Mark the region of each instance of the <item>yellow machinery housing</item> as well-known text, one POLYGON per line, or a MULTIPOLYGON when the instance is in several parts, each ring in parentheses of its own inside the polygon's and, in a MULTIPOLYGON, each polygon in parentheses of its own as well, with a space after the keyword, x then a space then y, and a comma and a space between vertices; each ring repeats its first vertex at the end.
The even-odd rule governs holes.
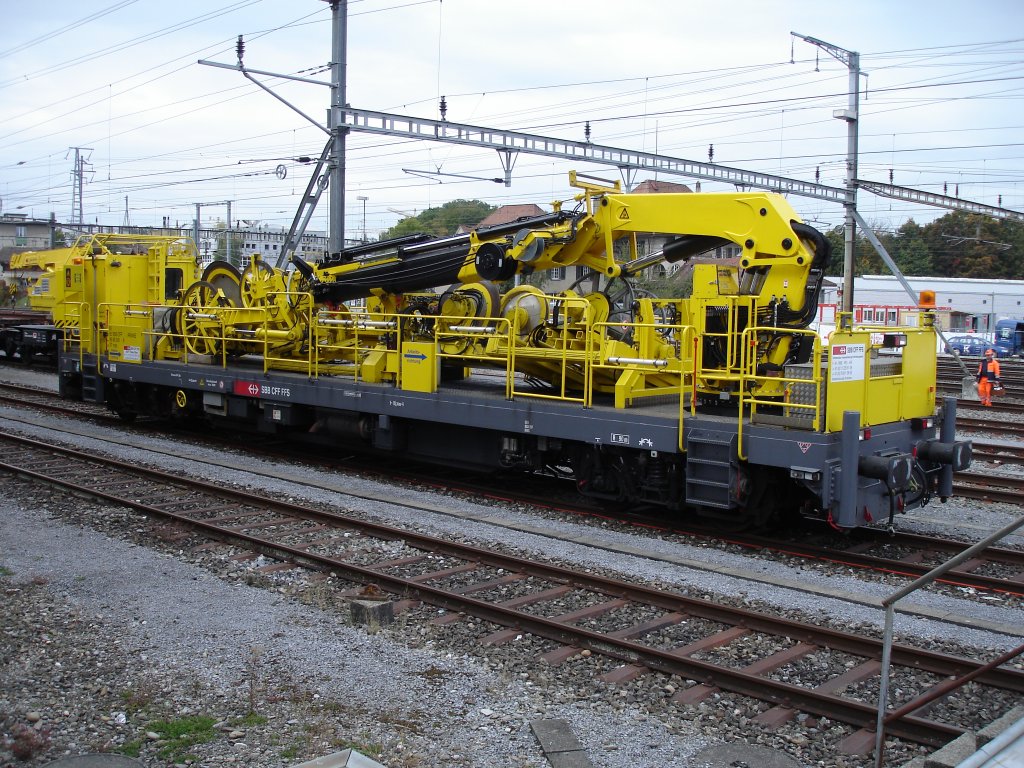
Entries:
MULTIPOLYGON (((50 311, 55 326, 67 329, 69 337, 83 341, 84 349, 94 349, 98 330, 106 348, 119 345, 119 334, 131 333, 132 328, 150 343, 159 340, 161 330, 167 331, 185 289, 199 277, 198 254, 191 240, 177 236, 100 233, 79 237, 71 247, 40 253, 36 260, 45 268, 31 290, 30 301, 33 308, 50 311), (109 314, 113 303, 117 304, 118 329, 112 333, 109 329, 109 314)), ((154 350, 149 350, 147 357, 155 356, 154 350)), ((134 357, 141 360, 142 354, 140 350, 134 357)))

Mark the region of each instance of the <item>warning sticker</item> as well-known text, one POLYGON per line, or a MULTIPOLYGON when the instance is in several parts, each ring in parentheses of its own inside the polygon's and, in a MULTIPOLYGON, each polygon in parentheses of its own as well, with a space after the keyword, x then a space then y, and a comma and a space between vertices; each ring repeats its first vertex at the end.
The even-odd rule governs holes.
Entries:
POLYGON ((831 363, 830 374, 832 382, 840 382, 859 381, 864 379, 865 358, 866 344, 849 344, 847 345, 833 345, 831 349, 831 363))

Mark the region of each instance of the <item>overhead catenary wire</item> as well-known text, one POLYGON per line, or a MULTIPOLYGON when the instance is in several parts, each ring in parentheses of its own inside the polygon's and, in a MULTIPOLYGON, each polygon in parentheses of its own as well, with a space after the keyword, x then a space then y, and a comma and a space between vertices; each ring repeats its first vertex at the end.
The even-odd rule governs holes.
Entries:
POLYGON ((49 31, 43 34, 4 50, 0 50, 0 58, 10 56, 33 47, 48 40, 53 39, 83 26, 91 22, 122 9, 139 1, 137 0, 121 0, 111 6, 94 12, 54 30, 49 31))
MULTIPOLYGON (((601 133, 602 140, 607 139, 609 133, 622 137, 622 141, 629 141, 635 138, 642 141, 643 131, 632 127, 627 127, 630 120, 642 119, 646 115, 655 113, 642 110, 629 110, 630 92, 635 95, 637 89, 619 89, 619 93, 604 94, 600 97, 605 103, 598 105, 597 100, 584 98, 575 100, 584 106, 588 101, 591 107, 604 109, 617 114, 598 115, 594 120, 595 124, 604 120, 611 126, 617 121, 621 123, 621 129, 610 132, 606 130, 601 133)), ((765 115, 770 115, 773 109, 780 103, 772 100, 734 98, 726 102, 718 105, 705 104, 688 115, 693 119, 726 125, 728 120, 738 128, 749 122, 750 115, 756 112, 765 115), (760 103, 760 106, 739 106, 760 103)), ((383 158, 372 163, 382 170, 385 177, 389 175, 386 158, 389 153, 394 154, 396 150, 414 153, 414 146, 395 143, 362 143, 358 141, 350 141, 351 159, 354 168, 358 169, 363 161, 360 154, 364 153, 368 159, 377 154, 383 158)), ((549 115, 558 108, 557 103, 519 111, 502 110, 518 127, 550 124, 554 126, 551 130, 571 130, 580 120, 551 121, 549 115)), ((756 152, 746 153, 742 157, 754 163, 772 160, 777 163, 783 161, 787 166, 787 173, 809 164, 811 167, 836 161, 842 153, 837 149, 833 155, 819 158, 793 152, 777 152, 770 156, 767 151, 763 156, 756 152), (801 163, 805 158, 808 163, 801 163)), ((736 83, 734 93, 752 93, 758 84, 770 83, 773 71, 777 73, 778 62, 767 65, 731 68, 711 69, 703 76, 708 79, 715 77, 714 73, 725 69, 748 70, 744 75, 736 75, 735 80, 742 80, 744 84, 736 83)), ((661 127, 666 133, 662 134, 661 148, 667 153, 676 153, 680 156, 700 156, 706 148, 706 142, 696 142, 694 149, 699 151, 686 152, 686 145, 679 141, 679 134, 672 136, 666 135, 675 119, 671 118, 661 121, 661 127)), ((665 99, 681 98, 685 92, 691 96, 699 90, 693 86, 702 76, 698 73, 690 78, 691 82, 682 85, 665 82, 665 99)), ((195 109, 184 110, 179 106, 171 119, 176 119, 216 107, 219 96, 207 94, 210 104, 204 104, 201 93, 197 98, 195 109)), ((126 118, 121 131, 113 135, 117 138, 125 138, 139 131, 143 131, 156 125, 167 118, 162 116, 154 121, 147 121, 142 125, 129 125, 130 120, 126 118)), ((480 164, 485 158, 474 157, 473 152, 462 151, 446 155, 448 161, 474 165, 483 168, 480 164)), ((112 175, 117 176, 118 167, 131 168, 133 158, 129 155, 124 155, 120 161, 111 161, 112 175)), ((788 77, 789 73, 784 73, 779 82, 807 83, 808 77, 800 76, 792 78, 788 77)), ((737 139, 754 135, 757 131, 752 125, 749 131, 736 130, 732 133, 737 139)), ((386 184, 391 189, 418 189, 418 185, 409 183, 403 184, 386 184)), ((975 58, 980 55, 991 56, 991 51, 981 50, 981 46, 975 46, 971 49, 971 56, 975 58)), ((786 135, 790 136, 795 126, 805 122, 791 123, 789 114, 786 116, 786 135)), ((188 174, 193 167, 203 164, 180 163, 182 175, 188 174)), ((955 60, 957 56, 957 49, 943 52, 943 60, 955 60)), ((806 120, 807 125, 826 125, 830 118, 825 117, 817 120, 806 120)), ((723 154, 730 151, 725 142, 716 141, 716 149, 723 154)), ((559 93, 561 85, 539 86, 553 94, 559 93)), ((55 155, 55 150, 47 153, 38 155, 40 163, 47 162, 49 158, 55 155)), ((784 107, 788 113, 796 114, 800 109, 799 105, 790 104, 784 107)), ((818 91, 827 95, 810 95, 818 100, 828 100, 828 88, 818 91)), ((924 54, 916 52, 912 54, 918 60, 926 58, 930 49, 924 49, 924 54)), ((643 83, 662 76, 656 74, 648 74, 643 76, 643 83)), ((877 104, 883 104, 881 92, 873 92, 872 98, 878 98, 877 104)), ((488 115, 480 114, 480 122, 485 124, 492 118, 488 115)), ((900 62, 894 58, 886 59, 886 64, 892 63, 897 68, 900 62)), ((807 111, 808 115, 815 114, 812 110, 821 108, 812 104, 807 111)), ((835 73, 822 72, 821 78, 835 77, 835 73)), ((966 78, 948 77, 950 84, 966 78)), ((184 155, 168 152, 167 157, 184 157, 184 155)), ((217 153, 218 145, 213 145, 210 152, 217 153)), ((530 167, 522 163, 519 168, 524 171, 530 167)), ((491 192, 488 196, 494 199, 502 199, 491 192)), ((912 152, 904 152, 904 157, 912 157, 912 152)), ((81 143, 92 143, 87 136, 81 143)), ((737 152, 731 150, 732 157, 738 158, 737 152)), ((996 147, 1001 142, 993 141, 991 146, 996 147)), ((713 94, 713 88, 706 88, 705 91, 713 94)), ((225 158, 231 157, 228 152, 222 152, 225 158)), ((990 165, 990 170, 995 174, 995 166, 990 165)), ((641 78, 633 78, 633 82, 641 82, 641 78)), ((405 7, 424 3, 405 4, 405 7)), ((562 98, 563 105, 570 100, 562 98)), ((111 190, 105 194, 114 194, 115 190, 111 190)), ((671 80, 671 76, 665 75, 666 80, 671 80)), ((378 12, 388 9, 372 9, 378 12)), ((649 92, 654 93, 655 88, 651 87, 649 92)), ((392 167, 396 168, 400 163, 396 162, 392 167)), ((680 125, 685 124, 685 120, 680 120, 680 125)), ((235 142, 240 146, 246 142, 235 142)), ((531 174, 531 176, 540 176, 544 174, 531 174)), ((629 78, 615 78, 624 81, 629 78)), ((832 144, 838 144, 833 137, 832 144)), ((979 66, 976 61, 972 66, 979 66)), ((901 108, 898 104, 893 108, 901 108)), ((174 103, 180 103, 180 99, 174 103)))

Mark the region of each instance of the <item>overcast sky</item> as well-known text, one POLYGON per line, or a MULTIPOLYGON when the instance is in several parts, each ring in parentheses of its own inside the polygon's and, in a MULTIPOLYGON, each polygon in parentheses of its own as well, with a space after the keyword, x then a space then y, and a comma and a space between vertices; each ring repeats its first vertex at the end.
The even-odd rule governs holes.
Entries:
MULTIPOLYGON (((446 95, 448 121, 583 141, 587 120, 595 143, 707 162, 710 144, 717 164, 841 186, 845 175, 846 124, 831 115, 848 102, 848 68, 826 51, 791 36, 791 30, 861 55, 860 177, 931 191, 1024 211, 1024 4, 1017 0, 865 0, 841 3, 830 0, 560 0, 349 0, 347 101, 354 107, 438 119, 438 96, 446 95)), ((326 80, 332 42, 329 3, 319 0, 54 0, 4 3, 8 31, 0 45, 0 196, 3 212, 71 219, 74 146, 89 160, 83 199, 85 221, 118 224, 130 224, 191 223, 197 202, 205 205, 203 217, 224 217, 230 199, 233 218, 287 228, 308 182, 309 170, 294 158, 320 155, 326 134, 236 72, 197 64, 199 58, 235 64, 235 38, 244 34, 247 67, 326 80), (283 180, 273 173, 279 164, 288 170, 283 180)), ((489 150, 355 133, 347 141, 346 233, 358 237, 365 226, 370 238, 408 214, 458 198, 482 199, 496 205, 569 199, 568 169, 619 179, 618 169, 523 155, 515 161, 512 186, 464 178, 502 176, 498 155, 489 150)), ((898 226, 910 216, 923 224, 946 211, 897 203, 860 192, 860 213, 881 228, 898 226)), ((330 93, 327 87, 262 78, 278 94, 317 121, 324 121, 330 93)), ((841 206, 809 198, 792 197, 797 212, 822 229, 842 222, 841 206)), ((309 226, 327 230, 325 199, 309 226)), ((704 182, 704 191, 728 189, 704 182)), ((690 178, 659 177, 692 185, 690 178)))

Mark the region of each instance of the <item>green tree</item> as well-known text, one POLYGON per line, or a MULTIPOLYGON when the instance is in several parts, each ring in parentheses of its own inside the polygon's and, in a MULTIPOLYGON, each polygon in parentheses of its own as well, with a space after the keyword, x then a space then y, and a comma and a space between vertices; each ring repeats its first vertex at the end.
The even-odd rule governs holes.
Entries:
POLYGON ((244 242, 244 238, 240 233, 232 232, 230 234, 225 230, 217 234, 216 247, 213 255, 215 260, 227 260, 228 253, 227 248, 227 241, 229 236, 231 240, 231 257, 230 261, 235 267, 240 266, 244 242))
MULTIPOLYGON (((888 271, 870 243, 858 229, 855 237, 854 258, 854 275, 859 276, 866 274, 877 274, 881 271, 888 271)), ((832 243, 832 252, 825 274, 832 276, 842 276, 844 272, 845 248, 845 231, 843 226, 838 226, 825 233, 826 238, 832 243)))
POLYGON ((1006 277, 1012 279, 1024 279, 1024 223, 1011 220, 1004 220, 999 223, 999 242, 1011 245, 1001 253, 1000 260, 1004 268, 1006 277))
POLYGON ((897 230, 894 240, 893 250, 890 254, 903 274, 910 276, 928 276, 932 274, 932 263, 930 251, 922 236, 921 229, 911 218, 897 230))
POLYGON ((931 253, 933 274, 951 277, 1024 279, 1024 223, 1012 220, 1001 220, 962 211, 954 211, 921 228, 921 234, 931 253))
POLYGON ((929 276, 933 274, 931 255, 924 241, 918 238, 902 245, 894 259, 901 271, 908 276, 929 276))
POLYGON ((833 276, 842 276, 844 267, 844 250, 845 246, 844 237, 844 231, 842 226, 837 226, 827 231, 825 235, 831 244, 831 250, 830 259, 826 269, 826 274, 833 276))
MULTIPOLYGON (((858 227, 856 235, 856 275, 861 276, 869 274, 878 274, 889 275, 891 271, 862 230, 858 227)), ((893 256, 896 245, 896 239, 894 235, 873 223, 869 223, 876 237, 889 255, 893 256)))
POLYGON ((693 269, 680 268, 675 274, 654 274, 653 270, 649 270, 635 279, 635 284, 640 288, 660 298, 682 298, 689 297, 693 290, 693 269))
POLYGON ((963 277, 961 266, 962 256, 961 249, 953 246, 953 241, 944 236, 954 230, 958 230, 965 226, 966 213, 955 211, 934 221, 922 228, 921 235, 929 249, 931 255, 933 268, 936 274, 951 277, 963 277))
POLYGON ((424 233, 437 237, 449 236, 455 233, 459 226, 474 227, 488 215, 494 211, 496 207, 478 200, 460 200, 449 201, 440 207, 430 208, 415 216, 401 219, 396 225, 383 233, 381 239, 386 239, 419 233, 424 233))

